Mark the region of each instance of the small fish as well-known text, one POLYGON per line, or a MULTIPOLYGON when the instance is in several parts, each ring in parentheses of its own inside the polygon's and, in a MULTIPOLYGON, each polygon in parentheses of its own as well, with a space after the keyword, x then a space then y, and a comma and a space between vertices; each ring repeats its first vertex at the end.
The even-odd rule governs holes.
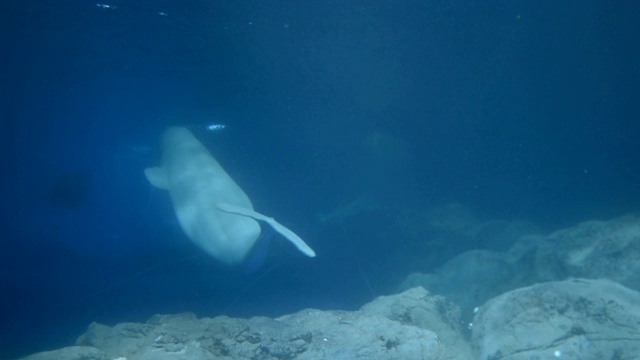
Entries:
POLYGON ((96 4, 96 6, 101 8, 104 9, 115 9, 118 7, 106 4, 96 4))
POLYGON ((224 129, 226 126, 222 124, 210 124, 206 126, 206 129, 209 131, 218 131, 224 129))

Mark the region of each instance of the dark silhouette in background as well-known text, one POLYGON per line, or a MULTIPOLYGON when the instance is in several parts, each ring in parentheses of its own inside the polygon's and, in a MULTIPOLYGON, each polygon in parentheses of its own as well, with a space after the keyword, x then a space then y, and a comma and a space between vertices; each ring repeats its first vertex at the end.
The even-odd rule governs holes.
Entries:
POLYGON ((92 183, 92 178, 91 173, 79 171, 65 173, 57 177, 55 181, 49 190, 44 196, 46 201, 55 206, 75 210, 86 203, 92 183))

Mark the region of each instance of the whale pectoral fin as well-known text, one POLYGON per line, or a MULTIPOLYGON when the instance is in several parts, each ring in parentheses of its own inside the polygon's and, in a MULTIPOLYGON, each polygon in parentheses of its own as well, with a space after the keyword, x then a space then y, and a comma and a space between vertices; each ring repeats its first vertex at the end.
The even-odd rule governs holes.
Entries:
POLYGON ((310 257, 315 257, 316 255, 313 249, 312 249, 297 235, 292 231, 276 221, 272 218, 268 217, 253 210, 226 203, 217 203, 218 210, 219 209, 226 212, 254 218, 256 220, 265 222, 271 226, 276 231, 282 235, 301 251, 301 252, 310 257))
POLYGON ((144 172, 147 179, 154 187, 165 190, 169 190, 169 184, 165 169, 160 167, 154 167, 150 168, 145 168, 144 172))

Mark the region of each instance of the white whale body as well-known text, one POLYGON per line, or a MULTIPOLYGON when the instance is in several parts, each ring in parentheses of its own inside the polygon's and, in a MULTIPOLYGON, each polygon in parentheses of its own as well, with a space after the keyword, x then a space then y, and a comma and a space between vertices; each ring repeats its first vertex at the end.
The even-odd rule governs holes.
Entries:
POLYGON ((211 256, 228 265, 235 265, 243 262, 261 234, 260 221, 270 226, 292 243, 307 256, 314 257, 315 253, 299 236, 273 219, 255 211, 249 198, 227 173, 210 153, 195 137, 188 129, 180 127, 170 127, 164 133, 161 142, 162 152, 161 167, 145 168, 145 176, 152 185, 169 192, 178 221, 186 236, 211 256))

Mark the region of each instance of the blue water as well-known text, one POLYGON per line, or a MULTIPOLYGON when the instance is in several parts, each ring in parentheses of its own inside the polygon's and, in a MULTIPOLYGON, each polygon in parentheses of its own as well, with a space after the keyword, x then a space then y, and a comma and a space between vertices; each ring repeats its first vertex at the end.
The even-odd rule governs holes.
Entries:
POLYGON ((9 358, 71 344, 90 322, 144 321, 155 313, 195 312, 200 316, 276 316, 309 307, 351 310, 390 290, 411 271, 429 271, 467 247, 456 248, 415 269, 402 261, 394 226, 402 211, 419 211, 456 202, 468 207, 484 219, 531 220, 547 231, 593 218, 607 218, 640 209, 640 141, 640 6, 629 1, 283 1, 125 1, 107 0, 99 7, 95 1, 4 0, 0 3, 2 156, 0 278, 0 358, 9 358), (252 274, 222 267, 188 241, 176 223, 167 194, 151 188, 143 176, 143 168, 158 164, 157 140, 168 125, 187 125, 197 129, 212 122, 226 125, 221 131, 193 130, 249 195, 256 209, 281 221, 301 235, 319 254, 315 259, 306 258, 281 239, 273 239, 265 264, 252 274), (376 198, 377 210, 355 215, 341 225, 320 225, 315 219, 364 195, 376 198), (89 187, 66 181, 66 174, 83 174, 80 179, 90 178, 89 187))

